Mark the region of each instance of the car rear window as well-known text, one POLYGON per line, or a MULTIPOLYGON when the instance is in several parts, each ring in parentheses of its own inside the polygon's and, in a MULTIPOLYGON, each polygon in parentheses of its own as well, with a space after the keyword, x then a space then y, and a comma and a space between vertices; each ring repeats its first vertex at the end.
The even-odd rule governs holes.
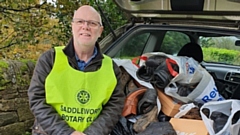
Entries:
POLYGON ((150 33, 145 33, 138 35, 133 38, 127 42, 128 43, 124 45, 118 52, 115 57, 120 58, 130 58, 130 59, 136 56, 140 56, 142 53, 145 47, 146 43, 148 40, 150 33))
POLYGON ((174 31, 167 31, 164 37, 163 42, 160 49, 161 52, 165 52, 165 53, 173 55, 177 55, 177 54, 182 47, 186 44, 190 42, 190 40, 188 36, 188 35, 185 34, 180 32, 174 31))

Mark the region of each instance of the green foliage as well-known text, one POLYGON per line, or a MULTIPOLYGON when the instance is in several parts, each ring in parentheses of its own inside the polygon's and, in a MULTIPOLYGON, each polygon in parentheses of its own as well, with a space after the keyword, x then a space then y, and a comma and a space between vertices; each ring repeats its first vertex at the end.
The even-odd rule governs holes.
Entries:
POLYGON ((25 133, 21 135, 31 135, 31 133, 29 132, 25 132, 25 133))
POLYGON ((203 48, 203 51, 204 61, 214 62, 218 62, 228 64, 239 65, 240 57, 240 52, 235 50, 220 49, 218 48, 208 47, 210 48, 203 48))
POLYGON ((200 37, 200 45, 203 47, 210 47, 215 45, 215 44, 212 39, 211 37, 207 38, 204 38, 200 37))
POLYGON ((30 59, 35 60, 45 51, 51 48, 51 45, 39 44, 35 45, 31 45, 17 46, 11 46, 4 49, 4 51, 0 51, 0 56, 1 58, 6 60, 8 59, 15 60, 19 60, 30 59))
POLYGON ((218 37, 220 38, 216 38, 213 40, 214 42, 215 43, 213 47, 220 48, 224 48, 230 50, 236 50, 240 51, 240 48, 234 45, 235 44, 235 40, 234 40, 229 37, 220 37, 222 38, 218 37))
POLYGON ((6 58, 5 54, 12 50, 7 48, 14 45, 24 48, 28 48, 25 46, 32 45, 45 44, 53 46, 65 45, 69 40, 72 35, 71 30, 71 21, 74 11, 78 9, 82 5, 86 4, 91 5, 97 9, 99 9, 98 6, 100 7, 105 15, 105 17, 102 14, 102 19, 105 29, 102 35, 102 37, 106 36, 110 32, 110 28, 106 25, 107 21, 104 19, 106 17, 113 30, 127 22, 123 15, 123 11, 119 10, 112 0, 102 1, 104 0, 96 0, 97 2, 96 4, 94 0, 78 0, 74 1, 70 0, 51 0, 56 2, 51 3, 47 3, 47 0, 43 0, 43 2, 39 3, 39 0, 9 0, 5 1, 5 0, 0 2, 0 12, 1 10, 0 19, 0 49, 3 50, 0 54, 6 58))
POLYGON ((44 34, 50 30, 47 26, 49 22, 48 10, 51 6, 52 5, 46 3, 39 4, 39 0, 30 0, 26 1, 18 0, 6 0, 8 1, 4 1, 0 2, 0 12, 1 10, 0 19, 0 48, 2 48, 14 45, 18 45, 35 44, 39 43, 39 39, 36 37, 40 37, 44 34))
POLYGON ((4 73, 8 67, 9 66, 7 62, 6 64, 6 61, 4 61, 0 60, 0 90, 4 90, 6 86, 5 87, 5 83, 6 83, 9 81, 5 79, 5 73, 4 73))
POLYGON ((118 57, 122 57, 121 58, 128 56, 126 57, 131 57, 140 56, 143 50, 142 50, 144 47, 148 39, 150 34, 149 33, 145 33, 143 34, 142 34, 136 37, 131 39, 122 49, 121 47, 121 50, 118 55, 118 57))
MULTIPOLYGON (((104 37, 111 32, 110 27, 114 30, 121 26, 122 26, 122 25, 127 23, 127 19, 125 15, 124 16, 124 12, 119 9, 113 1, 114 0, 108 0, 105 2, 99 2, 98 4, 99 6, 102 10, 107 20, 105 20, 103 14, 102 16, 101 14, 104 27, 104 31, 105 30, 102 35, 102 39, 104 37), (108 25, 107 21, 109 22, 110 26, 108 25)), ((95 4, 94 3, 94 8, 95 6, 97 10, 98 8, 96 4, 95 4)), ((101 38, 100 39, 101 41, 101 38)))
POLYGON ((0 67, 3 68, 8 68, 9 65, 4 61, 0 60, 0 67))
POLYGON ((190 42, 190 41, 189 37, 184 34, 183 34, 179 32, 174 32, 168 31, 165 36, 161 47, 161 51, 162 51, 168 54, 177 54, 178 52, 182 47, 184 45, 189 42, 190 42))

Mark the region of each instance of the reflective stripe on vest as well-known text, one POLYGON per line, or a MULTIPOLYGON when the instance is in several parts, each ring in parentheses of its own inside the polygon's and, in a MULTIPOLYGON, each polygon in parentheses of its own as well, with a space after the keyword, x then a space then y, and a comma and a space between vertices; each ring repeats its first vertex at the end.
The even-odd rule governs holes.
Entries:
POLYGON ((100 69, 96 71, 92 72, 83 72, 75 69, 70 66, 68 62, 67 56, 62 51, 63 47, 55 47, 55 61, 52 70, 46 79, 45 87, 46 91, 46 102, 55 108, 59 115, 72 127, 76 130, 83 132, 98 116, 101 113, 103 105, 107 103, 117 83, 116 77, 113 68, 113 64, 111 58, 105 55, 102 61, 102 65, 100 69))

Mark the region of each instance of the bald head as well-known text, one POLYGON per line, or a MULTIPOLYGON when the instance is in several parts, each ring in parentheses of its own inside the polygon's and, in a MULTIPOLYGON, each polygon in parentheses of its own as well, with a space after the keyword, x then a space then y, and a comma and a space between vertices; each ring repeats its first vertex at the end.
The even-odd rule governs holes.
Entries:
POLYGON ((93 19, 90 18, 94 18, 95 21, 101 22, 100 23, 102 26, 102 22, 100 14, 96 11, 96 9, 91 6, 87 5, 84 5, 80 7, 75 11, 73 18, 82 18, 80 17, 84 15, 85 17, 89 16, 90 19, 88 20, 93 20, 93 19))
POLYGON ((101 35, 103 31, 103 28, 100 14, 91 6, 87 5, 83 5, 85 6, 82 6, 75 11, 72 22, 72 29, 74 44, 75 50, 85 50, 86 48, 90 49, 90 52, 92 52, 97 41, 97 40, 101 35))

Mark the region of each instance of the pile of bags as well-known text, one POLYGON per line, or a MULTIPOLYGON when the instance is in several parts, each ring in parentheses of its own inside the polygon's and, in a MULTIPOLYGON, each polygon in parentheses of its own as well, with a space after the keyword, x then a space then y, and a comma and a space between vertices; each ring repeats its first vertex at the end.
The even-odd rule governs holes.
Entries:
POLYGON ((235 135, 240 134, 240 101, 232 99, 224 99, 217 89, 213 77, 196 61, 192 58, 181 56, 174 56, 159 52, 155 53, 149 53, 143 54, 144 59, 140 60, 138 66, 127 64, 119 64, 119 66, 123 66, 127 74, 130 76, 129 81, 124 84, 126 87, 125 93, 127 97, 125 101, 125 104, 121 119, 111 135, 127 134, 128 135, 151 135, 171 135, 193 133, 198 134, 196 130, 200 129, 198 128, 200 122, 202 129, 198 132, 202 135, 206 134, 215 135, 235 135), (185 129, 181 125, 185 124, 185 128, 189 120, 189 124, 188 129, 192 126, 189 132, 185 129), (146 85, 145 83, 149 83, 151 85, 146 85), (198 126, 194 124, 198 122, 198 126))

